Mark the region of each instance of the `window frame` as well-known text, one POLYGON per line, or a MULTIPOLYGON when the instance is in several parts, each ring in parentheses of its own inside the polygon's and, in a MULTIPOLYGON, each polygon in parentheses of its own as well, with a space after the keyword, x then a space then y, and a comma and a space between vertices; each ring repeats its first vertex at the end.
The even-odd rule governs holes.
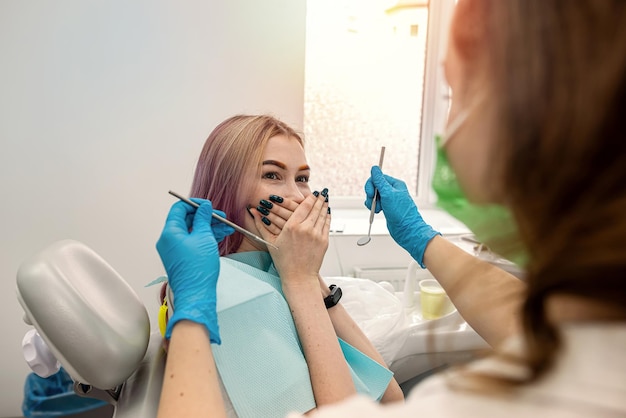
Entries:
MULTIPOLYGON (((447 36, 449 23, 456 0, 430 0, 428 6, 429 10, 427 40, 424 79, 424 86, 421 118, 422 118, 419 141, 418 168, 417 190, 411 190, 411 194, 418 205, 425 208, 434 207, 436 196, 431 186, 436 157, 436 151, 434 141, 434 135, 443 131, 447 118, 449 106, 449 96, 442 66, 447 46, 447 36)), ((333 196, 333 209, 363 209, 364 196, 333 196)))
POLYGON ((452 0, 437 0, 429 2, 429 17, 424 78, 424 86, 418 167, 417 189, 415 193, 415 201, 421 205, 432 206, 436 201, 436 196, 431 186, 436 159, 436 152, 434 137, 437 133, 441 133, 445 127, 450 103, 450 99, 442 65, 446 53, 449 24, 456 1, 452 0))

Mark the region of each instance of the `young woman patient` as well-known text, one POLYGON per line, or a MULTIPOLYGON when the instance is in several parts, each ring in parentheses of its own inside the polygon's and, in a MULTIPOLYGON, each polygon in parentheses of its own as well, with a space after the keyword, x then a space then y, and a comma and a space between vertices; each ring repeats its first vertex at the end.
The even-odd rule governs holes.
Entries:
POLYGON ((305 412, 318 406, 339 401, 359 392, 381 402, 402 401, 403 394, 381 356, 343 307, 331 295, 331 290, 318 273, 328 245, 330 218, 328 190, 311 191, 308 183, 311 169, 307 163, 301 136, 289 126, 273 117, 265 115, 237 115, 218 125, 209 136, 199 157, 190 194, 194 198, 210 199, 215 208, 225 212, 228 219, 275 244, 276 250, 236 232, 219 242, 221 265, 217 289, 217 306, 221 345, 212 345, 228 414, 232 416, 282 416, 289 411, 298 410, 305 412), (285 225, 300 203, 312 194, 317 197, 314 209, 319 212, 312 223, 309 216, 300 223, 285 225))

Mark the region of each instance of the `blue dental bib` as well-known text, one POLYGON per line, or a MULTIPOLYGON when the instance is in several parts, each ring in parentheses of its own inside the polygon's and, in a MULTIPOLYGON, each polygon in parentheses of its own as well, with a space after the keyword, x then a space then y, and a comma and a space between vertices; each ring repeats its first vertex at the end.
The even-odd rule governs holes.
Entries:
MULTIPOLYGON (((303 413, 316 407, 307 365, 289 307, 282 293, 280 279, 269 254, 265 252, 246 252, 234 254, 221 258, 220 275, 217 287, 217 307, 222 345, 212 345, 216 364, 225 388, 239 417, 281 417, 292 411, 303 413)), ((345 342, 339 339, 342 350, 350 369, 357 392, 377 400, 382 397, 393 375, 389 370, 345 342)))

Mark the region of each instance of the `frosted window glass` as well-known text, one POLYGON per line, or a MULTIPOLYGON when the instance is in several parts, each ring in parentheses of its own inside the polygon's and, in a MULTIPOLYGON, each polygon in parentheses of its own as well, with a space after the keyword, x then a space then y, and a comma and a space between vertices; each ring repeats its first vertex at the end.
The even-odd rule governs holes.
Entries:
POLYGON ((312 168, 311 185, 314 189, 329 188, 332 196, 363 196, 363 186, 369 175, 370 166, 378 164, 380 146, 386 146, 384 172, 404 180, 412 193, 416 193, 417 181, 428 12, 427 2, 411 2, 412 7, 400 6, 403 2, 364 0, 315 0, 307 3, 304 127, 307 155, 312 168))

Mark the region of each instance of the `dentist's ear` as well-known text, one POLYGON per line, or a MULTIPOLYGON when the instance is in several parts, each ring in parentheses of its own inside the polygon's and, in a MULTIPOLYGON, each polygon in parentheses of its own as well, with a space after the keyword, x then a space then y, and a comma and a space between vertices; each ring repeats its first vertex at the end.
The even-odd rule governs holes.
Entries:
POLYGON ((483 48, 484 40, 487 34, 488 27, 486 18, 490 0, 459 0, 455 7, 451 22, 451 29, 450 34, 451 38, 448 42, 453 42, 459 53, 465 59, 469 59, 483 54, 476 54, 483 48))

